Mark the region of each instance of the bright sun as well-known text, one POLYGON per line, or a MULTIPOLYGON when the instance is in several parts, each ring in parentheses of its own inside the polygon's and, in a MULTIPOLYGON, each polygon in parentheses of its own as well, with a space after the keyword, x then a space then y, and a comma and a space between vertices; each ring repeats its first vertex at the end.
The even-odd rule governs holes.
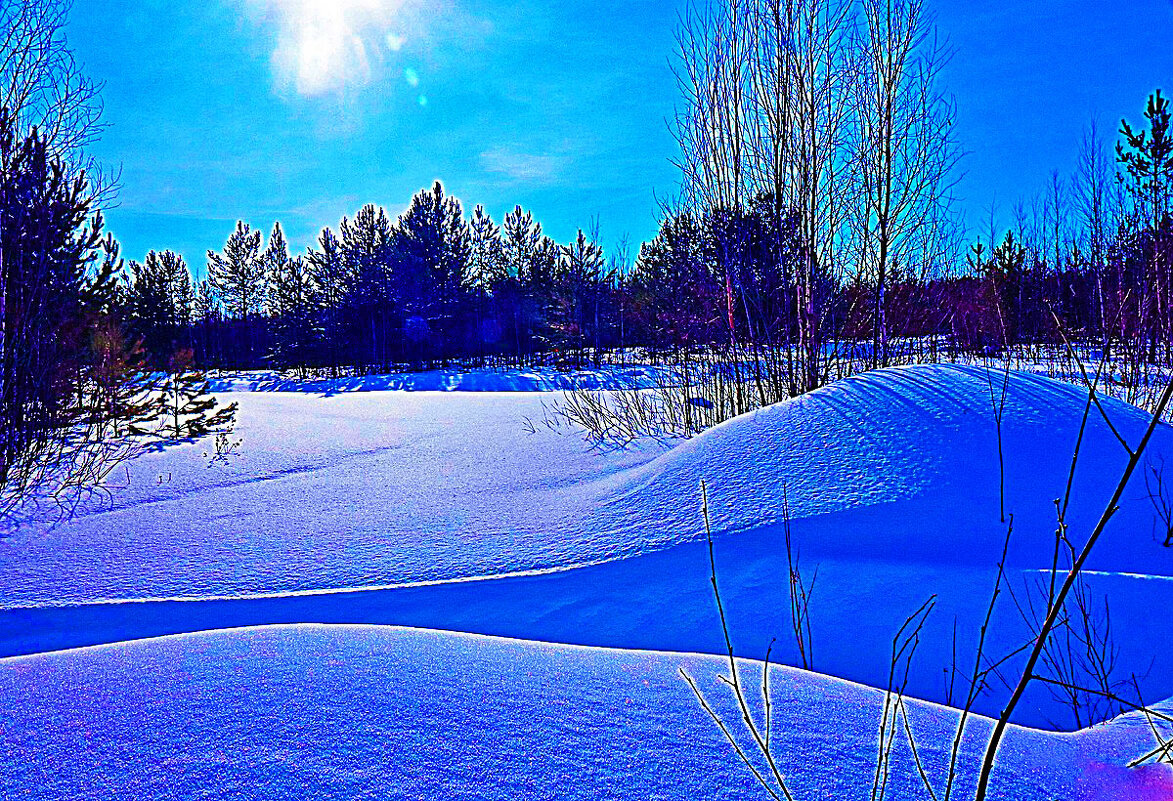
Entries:
POLYGON ((397 28, 406 0, 266 0, 266 5, 276 13, 280 28, 274 62, 283 80, 292 84, 300 94, 317 95, 337 90, 349 85, 366 83, 370 79, 373 66, 389 52, 403 45, 403 32, 397 28))

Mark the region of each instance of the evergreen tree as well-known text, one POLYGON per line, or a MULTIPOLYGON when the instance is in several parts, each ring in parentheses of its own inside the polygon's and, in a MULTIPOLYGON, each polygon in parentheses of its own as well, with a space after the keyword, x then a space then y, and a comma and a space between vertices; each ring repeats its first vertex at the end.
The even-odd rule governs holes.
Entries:
POLYGON ((262 293, 263 302, 271 315, 273 309, 268 291, 272 286, 273 277, 284 271, 291 258, 286 240, 280 222, 275 222, 267 243, 260 257, 265 285, 265 289, 262 293))
POLYGON ((513 329, 519 357, 526 352, 531 352, 551 340, 548 323, 554 293, 553 280, 559 253, 557 246, 542 233, 541 225, 533 220, 532 214, 517 206, 503 220, 503 253, 507 270, 518 286, 513 301, 513 329))
POLYGON ((436 182, 431 190, 418 192, 396 226, 395 251, 398 268, 398 283, 408 342, 415 346, 417 355, 426 355, 425 343, 429 338, 444 342, 445 351, 456 333, 457 315, 463 293, 470 252, 469 235, 459 200, 445 196, 441 183, 436 182))
POLYGON ((1146 222, 1156 226, 1170 210, 1170 198, 1173 191, 1173 133, 1170 129, 1170 114, 1169 101, 1158 91, 1149 97, 1145 113, 1148 129, 1134 130, 1127 120, 1122 120, 1120 132, 1124 141, 1117 144, 1117 157, 1126 174, 1121 176, 1121 180, 1127 180, 1129 191, 1137 202, 1138 210, 1147 218, 1146 222))
POLYGON ((632 279, 632 285, 643 334, 650 344, 675 347, 711 343, 717 335, 718 325, 726 316, 723 306, 723 288, 706 260, 707 237, 703 227, 692 214, 685 212, 664 219, 656 238, 642 245, 632 279))
POLYGON ((193 326, 197 343, 199 348, 198 352, 201 363, 208 364, 220 364, 223 360, 223 350, 220 336, 223 320, 222 306, 214 288, 208 278, 199 280, 194 294, 193 307, 193 326))
POLYGON ((259 313, 264 309, 265 263, 260 256, 262 234, 259 230, 253 231, 247 223, 238 220, 235 230, 228 238, 222 253, 217 253, 211 250, 207 251, 209 285, 220 299, 228 316, 234 319, 246 319, 259 313))
POLYGON ((357 276, 349 269, 352 265, 348 261, 341 242, 333 231, 328 227, 323 229, 318 238, 318 249, 310 249, 306 257, 307 265, 315 290, 324 308, 341 309, 346 305, 354 287, 357 276))
POLYGON ((272 322, 272 341, 271 358, 280 367, 306 367, 313 358, 321 330, 317 317, 318 305, 316 288, 307 262, 301 256, 276 262, 270 277, 269 303, 272 322))
POLYGON ((133 261, 129 263, 129 295, 126 302, 132 328, 142 339, 154 364, 162 364, 186 339, 192 320, 194 297, 190 273, 183 257, 171 251, 150 251, 142 264, 133 261))
POLYGON ((475 292, 485 296, 491 295, 494 287, 504 281, 507 276, 500 226, 495 223, 479 203, 474 209, 468 225, 469 235, 469 256, 466 280, 467 286, 475 292))
POLYGON ((479 203, 474 209, 468 226, 469 234, 469 260, 465 283, 472 295, 475 309, 474 338, 480 359, 484 360, 487 348, 500 342, 502 327, 497 315, 492 313, 491 301, 499 288, 503 287, 508 279, 500 228, 494 222, 479 203))
POLYGON ((206 277, 197 283, 193 301, 193 322, 197 323, 219 321, 223 316, 222 306, 215 289, 206 277))
POLYGON ((574 349, 578 363, 582 362, 582 354, 588 341, 597 346, 598 320, 598 306, 604 261, 602 248, 592 238, 588 239, 583 230, 578 228, 575 243, 562 247, 555 292, 556 297, 551 316, 551 327, 556 347, 574 349))
POLYGON ((238 221, 236 228, 229 237, 221 254, 209 250, 207 272, 209 284, 220 299, 228 317, 237 322, 233 328, 236 335, 233 339, 232 360, 237 366, 255 367, 261 333, 258 318, 265 308, 265 261, 261 257, 261 232, 252 230, 246 222, 238 221))
POLYGON ((49 156, 44 140, 36 136, 17 138, 12 119, 0 113, 0 291, 2 295, 3 330, 0 335, 0 486, 6 491, 2 511, 6 511, 12 487, 19 491, 26 480, 36 482, 29 467, 58 443, 52 433, 74 422, 74 398, 84 375, 83 320, 93 299, 86 277, 86 270, 101 242, 97 226, 86 227, 92 207, 84 182, 69 180, 63 167, 49 156))
POLYGON ((38 134, 19 135, 13 117, 0 111, 0 521, 7 522, 31 497, 64 499, 75 490, 93 487, 122 459, 128 457, 128 428, 139 421, 142 409, 129 401, 142 374, 133 347, 116 331, 116 275, 122 267, 113 239, 101 237, 102 220, 87 176, 54 157, 45 138, 38 134))
POLYGON ((390 368, 397 325, 396 313, 399 299, 394 273, 393 230, 385 211, 369 203, 357 213, 353 221, 343 218, 340 227, 340 239, 347 272, 353 277, 354 289, 350 296, 350 322, 353 327, 352 346, 356 361, 380 369, 390 368))
POLYGON ((194 368, 193 354, 190 349, 181 349, 175 353, 169 362, 167 376, 161 389, 159 398, 160 414, 163 424, 159 431, 159 436, 172 441, 196 438, 230 429, 234 423, 238 404, 234 402, 226 406, 219 406, 215 397, 210 394, 210 386, 203 373, 194 368))
POLYGON ((122 437, 135 438, 151 436, 157 432, 159 424, 159 403, 153 391, 153 380, 147 369, 147 355, 140 344, 127 340, 122 328, 111 317, 104 317, 96 321, 90 339, 90 346, 93 353, 91 420, 96 439, 113 440, 122 437))
POLYGON ((545 239, 542 233, 541 225, 533 220, 532 213, 523 210, 519 205, 504 217, 503 227, 502 254, 509 274, 523 284, 532 283, 536 274, 540 276, 542 269, 542 262, 545 239))
POLYGON ((332 230, 327 227, 319 235, 317 251, 311 247, 306 258, 314 295, 317 300, 319 318, 317 324, 320 336, 325 340, 330 365, 337 374, 341 364, 344 341, 346 311, 354 297, 357 280, 345 255, 342 244, 332 230))
POLYGON ((1155 359, 1159 345, 1165 345, 1167 352, 1173 332, 1173 223, 1171 203, 1173 196, 1173 134, 1169 102, 1159 91, 1149 97, 1145 113, 1147 129, 1134 130, 1126 120, 1122 120, 1120 131, 1123 141, 1117 144, 1117 159, 1123 171, 1120 175, 1132 201, 1132 228, 1129 232, 1132 248, 1138 251, 1142 262, 1141 313, 1144 327, 1150 330, 1150 358, 1155 359))
POLYGON ((1014 237, 1013 233, 1008 231, 1002 243, 994 250, 986 264, 987 276, 994 290, 994 302, 996 317, 996 327, 993 332, 1003 347, 1017 344, 1022 324, 1020 313, 1023 305, 1023 296, 1027 251, 1014 237))
POLYGON ((314 319, 314 295, 310 272, 301 257, 291 258, 281 224, 276 222, 261 258, 264 267, 266 280, 266 305, 269 321, 270 344, 268 354, 270 360, 280 368, 298 367, 305 369, 313 349, 314 319))

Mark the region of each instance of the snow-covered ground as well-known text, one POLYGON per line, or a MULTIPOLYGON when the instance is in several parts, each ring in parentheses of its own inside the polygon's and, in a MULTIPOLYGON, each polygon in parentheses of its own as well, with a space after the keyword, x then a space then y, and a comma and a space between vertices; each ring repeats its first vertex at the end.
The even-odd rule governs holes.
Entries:
MULTIPOLYGON (((480 369, 451 368, 398 373, 359 375, 340 377, 299 376, 269 371, 236 373, 218 372, 210 377, 210 388, 216 392, 314 392, 326 395, 357 391, 364 392, 393 390, 447 392, 525 392, 581 389, 590 390, 609 390, 653 387, 676 379, 675 371, 667 367, 618 363, 594 368, 562 370, 548 367, 480 369)), ((636 354, 619 354, 633 359, 636 354)))
MULTIPOLYGON (((976 367, 896 368, 852 378, 792 401, 733 420, 665 452, 655 444, 607 454, 589 450, 572 435, 524 432, 523 420, 542 416, 545 393, 373 392, 332 394, 244 392, 222 394, 240 403, 241 455, 227 466, 208 466, 206 442, 140 458, 112 499, 49 531, 30 529, 5 544, 0 561, 0 602, 4 607, 150 598, 233 596, 393 585, 556 568, 633 556, 701 538, 698 483, 703 479, 711 486, 713 527, 727 533, 778 528, 786 497, 794 521, 888 506, 866 525, 801 539, 802 547, 820 555, 991 565, 1005 533, 999 517, 997 440, 988 382, 1002 379, 976 367)), ((1008 510, 1018 522, 1014 550, 1036 567, 1049 564, 1054 518, 1052 500, 1062 494, 1085 402, 1080 389, 1026 374, 1014 374, 1002 423, 1008 510)), ((1101 569, 1173 576, 1173 552, 1153 548, 1153 512, 1139 477, 1093 564, 1101 569)), ((1091 526, 1127 458, 1106 426, 1093 415, 1084 442, 1069 521, 1074 533, 1091 526)), ((1136 408, 1105 401, 1121 434, 1137 439, 1147 418, 1136 408)), ((1173 447, 1169 428, 1161 427, 1149 452, 1158 463, 1173 447)))
MULTIPOLYGON (((278 797, 325 780, 346 798, 380 777, 388 797, 432 797, 444 786, 465 797, 561 797, 577 777, 583 797, 723 797, 742 793, 745 777, 674 671, 681 663, 714 672, 712 660, 666 652, 719 654, 724 648, 710 591, 698 482, 709 485, 719 576, 738 655, 758 659, 775 637, 774 659, 792 663, 783 534, 786 506, 808 576, 819 570, 812 602, 815 670, 875 687, 887 682, 892 634, 932 593, 938 596, 910 679, 912 696, 946 701, 944 674, 955 652, 969 659, 1006 533, 1000 514, 998 440, 992 403, 1001 393, 1001 373, 976 367, 934 366, 872 372, 735 420, 667 450, 655 444, 610 453, 590 450, 575 436, 525 432, 524 419, 541 417, 550 393, 510 391, 548 386, 473 375, 419 392, 384 389, 395 382, 290 385, 250 376, 221 379, 222 398, 240 401, 240 455, 226 465, 209 466, 206 442, 148 455, 131 465, 124 488, 55 529, 31 527, 0 544, 0 656, 106 643, 118 645, 0 661, 0 754, 20 767, 0 794, 24 787, 40 772, 60 777, 63 794, 87 798, 103 779, 140 797, 169 797, 174 781, 152 779, 143 761, 159 747, 162 778, 186 772, 218 798, 237 781, 244 797, 278 797), (560 710, 531 728, 491 719, 504 694, 521 705, 560 710), (124 640, 231 627, 303 623, 364 624, 368 627, 264 628, 124 644, 124 640), (91 755, 106 767, 64 766, 70 738, 97 732, 91 755), (369 627, 373 623, 512 637, 523 642, 369 627), (318 735, 311 710, 322 694, 336 697, 318 735), (343 736, 345 722, 364 715, 363 698, 371 705, 359 733, 343 736), (128 710, 146 706, 147 725, 131 726, 128 710), (41 748, 29 737, 39 726, 56 732, 41 748), (324 738, 332 745, 317 758, 304 756, 311 744, 324 738), (541 741, 540 755, 523 768, 521 755, 541 741), (613 726, 591 729, 610 710, 613 726), (532 641, 603 648, 557 648, 532 641), (216 721, 235 709, 231 727, 216 721)), ((1002 426, 1006 510, 1015 517, 1007 573, 1020 603, 1053 557, 1056 497, 1062 496, 1087 397, 1079 388, 1017 372, 1010 377, 1002 426)), ((1173 607, 1173 550, 1160 547, 1144 480, 1135 478, 1088 567, 1092 598, 1110 594, 1119 678, 1136 672, 1149 701, 1173 695, 1166 610, 1173 607)), ((784 670, 776 684, 794 718, 794 752, 812 782, 803 797, 843 798, 871 784, 869 770, 835 770, 830 751, 848 735, 850 759, 871 758, 878 723, 873 690, 784 670)), ((1148 746, 1141 735, 1116 724, 1074 736, 1017 731, 1003 797, 1086 797, 1092 761, 1105 781, 1148 746)), ((1073 540, 1083 543, 1126 463, 1126 452, 1093 410, 1084 438, 1068 520, 1073 540)), ((995 619, 992 654, 1020 645, 1027 633, 1013 602, 1004 596, 995 619)), ((1017 718, 1021 723, 1071 725, 1062 706, 1042 690, 1029 697, 1017 718)), ((1136 408, 1105 401, 1118 432, 1135 443, 1148 418, 1136 408)), ((1173 454, 1173 430, 1162 425, 1149 448, 1153 465, 1173 454)), ((996 715, 1006 692, 994 687, 976 706, 996 715)), ((951 714, 926 705, 924 715, 942 725, 951 714)))
MULTIPOLYGON (((1 743, 0 797, 30 799, 273 799, 312 798, 605 799, 754 798, 760 793, 677 673, 681 666, 694 676, 720 712, 731 717, 737 712, 715 677, 726 665, 715 657, 580 648, 384 627, 298 626, 232 630, 0 661, 1 743)), ((871 787, 882 693, 855 684, 787 668, 773 669, 777 754, 797 799, 865 799, 871 787)), ((1092 731, 1066 735, 1011 728, 995 777, 993 799, 1166 799, 1173 790, 1173 772, 1162 765, 1128 772, 1118 762, 1149 747, 1148 730, 1131 718, 1092 731)), ((917 735, 936 744, 921 754, 938 791, 942 788, 955 712, 914 702, 910 719, 917 735)), ((904 746, 897 749, 888 798, 928 799, 904 746)), ((977 721, 961 755, 966 766, 977 760, 990 724, 977 721)), ((962 799, 972 794, 972 771, 956 790, 962 799)), ((745 673, 756 690, 757 673, 751 665, 745 673)))

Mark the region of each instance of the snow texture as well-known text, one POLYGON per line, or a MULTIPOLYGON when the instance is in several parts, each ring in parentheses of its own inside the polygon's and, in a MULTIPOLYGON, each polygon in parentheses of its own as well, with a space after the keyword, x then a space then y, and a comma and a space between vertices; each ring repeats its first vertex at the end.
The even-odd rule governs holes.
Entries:
MULTIPOLYGON (((808 576, 819 570, 812 606, 816 669, 878 687, 886 682, 892 632, 932 593, 939 597, 910 686, 917 697, 948 701, 943 673, 952 663, 955 620, 958 654, 971 650, 1007 530, 999 515, 998 442, 992 404, 1000 399, 1003 375, 980 368, 936 366, 872 372, 717 427, 665 452, 654 446, 609 454, 590 451, 574 437, 523 433, 522 419, 542 414, 543 393, 365 392, 320 397, 292 392, 239 392, 244 456, 227 468, 208 468, 193 445, 142 459, 112 503, 49 531, 25 531, 0 549, 0 654, 17 654, 231 626, 307 622, 399 624, 583 645, 719 653, 723 650, 709 587, 698 484, 708 481, 721 577, 739 655, 760 658, 774 637, 782 661, 798 660, 789 638, 782 522, 787 503, 808 576)), ((1017 602, 1024 602, 1053 556, 1054 498, 1062 496, 1087 398, 1081 389, 1028 374, 1010 374, 1002 426, 1007 508, 1016 522, 1007 566, 1017 602)), ((1162 619, 1150 612, 1173 604, 1173 552, 1154 541, 1152 508, 1138 477, 1089 564, 1092 599, 1110 591, 1121 678, 1138 672, 1147 698, 1173 695, 1173 668, 1153 658, 1169 640, 1162 619)), ((1069 519, 1072 538, 1081 543, 1105 504, 1127 455, 1093 409, 1082 444, 1069 519)), ((1049 693, 1039 691, 1023 705, 1017 720, 1034 725, 1074 726, 1049 693)), ((1008 598, 998 609, 994 652, 1009 650, 1030 635, 1008 598)), ((1147 419, 1123 403, 1104 401, 1118 431, 1135 443, 1147 419)), ((1149 450, 1156 465, 1173 446, 1169 428, 1160 427, 1149 450)), ((993 690, 976 708, 995 715, 1006 695, 993 690)))
MULTIPOLYGON (((935 366, 875 371, 723 424, 662 454, 655 446, 602 454, 587 450, 574 436, 523 432, 523 420, 541 417, 543 393, 348 393, 327 397, 283 392, 224 395, 241 402, 242 457, 227 468, 209 468, 195 445, 139 459, 126 486, 105 503, 50 531, 25 531, 0 550, 0 607, 89 602, 108 599, 197 598, 395 585, 558 568, 635 556, 701 538, 698 484, 704 478, 712 489, 712 525, 721 532, 746 532, 778 527, 787 498, 792 519, 805 519, 917 499, 887 521, 804 546, 827 554, 988 565, 1005 532, 998 519, 998 459, 990 392, 1000 393, 1002 375, 979 368, 935 366), (968 525, 961 517, 995 521, 974 541, 961 541, 947 529, 968 525), (906 535, 901 530, 927 516, 932 525, 906 535)), ((1086 399, 1081 389, 1028 374, 1011 374, 1003 425, 1008 509, 1019 522, 1016 552, 1049 565, 1055 498, 1062 494, 1086 399)), ((1153 548, 1153 513, 1138 479, 1096 560, 1104 569, 1173 576, 1173 552, 1153 548)), ((1094 522, 1127 456, 1094 411, 1084 441, 1070 522, 1073 532, 1094 522)), ((1136 440, 1146 421, 1141 410, 1105 400, 1119 431, 1136 440)), ((1173 450, 1173 437, 1164 425, 1152 442, 1152 460, 1173 450)))
MULTIPOLYGON (((430 799, 727 799, 762 796, 677 672, 682 667, 694 676, 720 712, 732 719, 736 709, 714 677, 728 667, 715 657, 590 649, 395 628, 296 626, 214 632, 0 661, 0 798, 43 799, 430 799)), ((773 668, 777 755, 797 799, 867 799, 874 771, 876 728, 884 698, 876 690, 792 669, 773 668)), ((1172 772, 1163 765, 1134 772, 1112 766, 1123 756, 1148 748, 1146 729, 1127 719, 1074 736, 1010 728, 994 777, 992 799, 1166 799, 1173 790, 1172 772)), ((956 718, 953 711, 917 702, 910 705, 913 730, 926 740, 948 743, 956 718)), ((889 798, 926 799, 906 746, 896 750, 889 798)), ((958 797, 968 797, 989 723, 978 719, 964 745, 958 797)), ((948 748, 934 746, 921 755, 940 792, 948 748)), ((754 698, 759 668, 746 664, 745 674, 754 698)))
MULTIPOLYGON (((44 797, 183 797, 195 787, 213 797, 640 797, 743 797, 747 778, 673 671, 682 663, 711 679, 720 662, 665 652, 720 654, 724 647, 710 588, 698 483, 708 484, 719 576, 738 656, 760 659, 775 637, 774 660, 798 663, 789 631, 784 534, 787 508, 806 576, 819 572, 811 606, 815 670, 877 688, 886 685, 894 631, 931 594, 937 598, 910 676, 909 694, 932 702, 949 700, 945 679, 954 652, 970 659, 1005 537, 995 414, 1004 376, 979 367, 933 366, 875 371, 726 423, 667 450, 655 444, 604 453, 544 429, 528 435, 522 422, 543 416, 547 392, 389 391, 340 383, 299 391, 263 378, 223 379, 223 398, 240 401, 241 456, 225 466, 208 467, 206 443, 150 454, 130 465, 128 485, 61 526, 28 528, 0 545, 0 657, 109 643, 118 645, 0 660, 0 756, 7 760, 0 797, 43 787, 44 797), (596 648, 568 647, 382 628, 370 624, 407 626, 596 648), (256 626, 262 628, 135 642, 138 638, 256 626)), ((1063 494, 1088 397, 1082 389, 1015 372, 1008 379, 1001 434, 1006 510, 1015 519, 1006 572, 1015 594, 997 608, 988 653, 1005 654, 1030 635, 1017 610, 1053 559, 1055 499, 1063 494)), ((1136 672, 1147 700, 1173 696, 1167 617, 1152 611, 1173 608, 1173 551, 1160 546, 1144 481, 1136 477, 1089 564, 1090 597, 1110 596, 1120 679, 1136 672)), ((877 693, 844 682, 780 668, 788 721, 784 737, 811 797, 846 798, 870 784, 877 693)), ((1120 766, 1146 749, 1145 732, 1125 721, 1070 736, 1015 729, 1002 797, 1142 798, 1138 776, 1169 798, 1164 769, 1125 773, 1120 766), (1087 788, 1120 780, 1129 788, 1122 796, 1087 788)), ((1117 482, 1127 454, 1093 409, 1084 432, 1068 518, 1072 539, 1082 544, 1117 482)), ((1044 688, 1035 688, 1015 716, 1018 724, 1072 728, 1067 711, 1044 688)), ((1104 401, 1118 432, 1135 444, 1148 419, 1135 407, 1104 401)), ((1149 449, 1157 468, 1173 450, 1169 427, 1160 426, 1149 449)), ((996 715, 1006 698, 996 686, 976 703, 979 712, 996 715)), ((919 704, 930 730, 948 725, 950 712, 919 704)))

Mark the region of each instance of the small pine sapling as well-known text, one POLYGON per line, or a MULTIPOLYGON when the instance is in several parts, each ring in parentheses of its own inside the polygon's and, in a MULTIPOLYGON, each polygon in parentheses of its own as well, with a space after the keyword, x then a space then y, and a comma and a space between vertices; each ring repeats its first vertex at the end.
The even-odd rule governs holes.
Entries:
POLYGON ((160 400, 160 409, 164 424, 160 433, 166 440, 175 441, 198 438, 213 433, 230 429, 234 423, 238 404, 234 402, 226 406, 220 406, 209 390, 210 385, 204 374, 193 366, 193 353, 191 349, 181 349, 174 354, 169 362, 168 375, 163 385, 160 400))
POLYGON ((141 341, 127 341, 120 327, 109 320, 101 320, 95 325, 90 337, 90 346, 93 355, 91 393, 87 404, 91 426, 86 437, 91 440, 105 440, 124 436, 135 437, 149 436, 158 418, 157 404, 151 400, 150 379, 146 365, 146 354, 141 341))

